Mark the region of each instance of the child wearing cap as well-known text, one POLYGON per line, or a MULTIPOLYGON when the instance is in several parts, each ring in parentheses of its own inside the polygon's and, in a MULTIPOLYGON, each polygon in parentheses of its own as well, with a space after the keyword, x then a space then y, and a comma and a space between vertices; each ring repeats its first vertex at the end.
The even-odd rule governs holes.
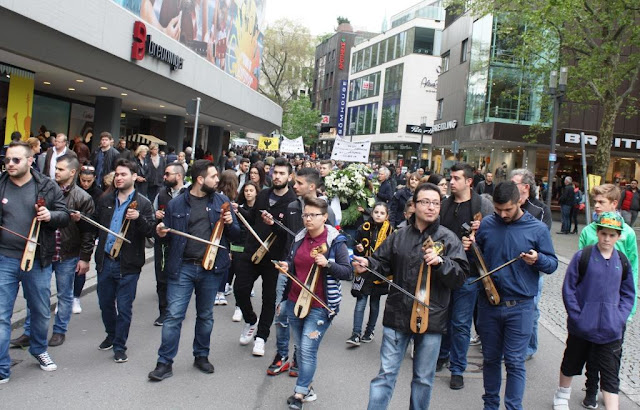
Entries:
POLYGON ((563 299, 568 316, 567 324, 568 334, 565 350, 560 372, 559 386, 554 396, 554 410, 568 410, 572 377, 580 374, 588 358, 597 360, 602 378, 601 385, 607 410, 618 409, 619 374, 624 326, 633 306, 635 295, 634 282, 629 262, 622 252, 616 251, 615 246, 623 228, 623 218, 615 212, 603 212, 596 223, 598 241, 595 246, 578 251, 573 257, 567 269, 563 289, 563 299), (581 261, 583 252, 590 252, 588 260, 581 261))

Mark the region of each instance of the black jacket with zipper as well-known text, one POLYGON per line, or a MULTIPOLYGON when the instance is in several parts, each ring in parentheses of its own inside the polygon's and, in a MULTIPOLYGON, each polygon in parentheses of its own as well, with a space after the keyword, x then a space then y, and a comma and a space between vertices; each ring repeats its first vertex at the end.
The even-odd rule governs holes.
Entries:
MULTIPOLYGON (((79 256, 81 260, 89 262, 94 248, 96 229, 90 224, 82 220, 78 222, 71 221, 66 227, 60 229, 61 236, 62 240, 61 245, 61 258, 63 260, 79 256)), ((63 194, 68 209, 80 211, 84 215, 90 217, 94 215, 95 209, 93 200, 89 194, 80 187, 73 183, 69 191, 63 194)))

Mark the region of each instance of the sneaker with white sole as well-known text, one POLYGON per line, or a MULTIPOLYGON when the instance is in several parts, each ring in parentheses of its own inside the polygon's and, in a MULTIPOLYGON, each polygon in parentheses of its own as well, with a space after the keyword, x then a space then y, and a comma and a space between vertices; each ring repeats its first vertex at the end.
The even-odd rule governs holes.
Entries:
POLYGON ((72 311, 73 314, 79 314, 82 312, 82 308, 80 303, 80 299, 78 298, 73 298, 72 311))
POLYGON ((224 295, 227 296, 232 294, 233 292, 233 287, 229 284, 227 283, 225 286, 225 288, 224 295))
POLYGON ((220 295, 223 293, 220 292, 216 293, 216 294, 214 302, 214 306, 216 306, 220 305, 220 295))
POLYGON ((264 356, 265 354, 265 340, 259 337, 255 337, 254 345, 252 353, 255 356, 264 356))
POLYGON ((48 353, 46 351, 40 354, 34 354, 33 357, 37 360, 39 364, 41 369, 45 371, 53 371, 57 370, 57 366, 53 361, 48 353))
POLYGON ((241 321, 243 317, 241 309, 238 307, 236 307, 233 314, 232 319, 233 322, 239 322, 241 321))
MULTIPOLYGON (((309 387, 309 392, 303 397, 302 401, 303 403, 312 402, 317 400, 317 396, 314 391, 312 386, 309 387)), ((287 399, 287 404, 292 404, 294 400, 294 396, 292 396, 287 399)))
POLYGON ((219 295, 218 299, 219 303, 217 304, 222 305, 228 305, 228 302, 224 294, 225 293, 219 292, 218 295, 219 295))
POLYGON ((4 384, 9 382, 10 379, 8 375, 7 377, 0 376, 0 384, 4 384))
POLYGON ((253 338, 254 335, 257 328, 257 323, 255 324, 245 324, 242 333, 238 342, 242 345, 248 345, 253 338))

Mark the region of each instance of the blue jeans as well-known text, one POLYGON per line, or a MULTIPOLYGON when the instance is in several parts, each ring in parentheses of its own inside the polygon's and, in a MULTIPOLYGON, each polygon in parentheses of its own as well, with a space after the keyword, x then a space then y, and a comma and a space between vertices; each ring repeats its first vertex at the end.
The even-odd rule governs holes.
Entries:
MULTIPOLYGON (((62 261, 52 262, 52 268, 55 273, 58 304, 57 308, 58 310, 54 320, 53 333, 66 334, 71 316, 72 312, 73 294, 74 290, 75 272, 79 257, 75 257, 62 261)), ((31 332, 30 330, 31 314, 29 309, 27 309, 27 314, 24 325, 24 334, 29 336, 31 332)))
POLYGON ((473 318, 473 314, 478 298, 478 293, 480 289, 479 283, 473 284, 469 283, 477 278, 471 276, 461 288, 452 291, 451 316, 449 323, 450 353, 450 370, 452 375, 461 375, 465 372, 467 365, 467 354, 470 341, 471 329, 473 318))
POLYGON ((367 303, 367 299, 370 299, 369 307, 370 305, 369 319, 366 328, 366 333, 372 333, 374 332, 379 313, 381 295, 360 295, 357 299, 354 311, 353 328, 352 332, 356 334, 360 335, 362 331, 362 325, 364 317, 364 314, 367 303))
POLYGON ((287 300, 282 300, 280 307, 280 314, 276 316, 275 320, 276 334, 276 346, 278 354, 284 357, 288 357, 290 338, 290 334, 288 316, 287 306, 291 303, 287 300))
POLYGON ((574 206, 568 205, 561 205, 561 215, 562 221, 561 232, 563 232, 567 233, 571 231, 571 211, 573 207, 574 206))
POLYGON ((97 289, 99 304, 101 310, 103 323, 107 334, 107 338, 113 342, 113 351, 125 351, 132 317, 132 305, 136 295, 137 283, 140 275, 139 273, 129 274, 120 274, 120 262, 112 260, 109 256, 105 256, 102 271, 98 272, 98 278, 97 289))
POLYGON ((383 337, 381 347, 381 363, 379 374, 371 381, 370 386, 368 410, 387 409, 393 393, 399 370, 404 358, 410 339, 414 339, 415 352, 413 362, 413 375, 411 386, 410 409, 428 409, 430 401, 436 366, 441 339, 441 335, 429 333, 417 334, 401 332, 391 328, 383 327, 383 337))
POLYGON ((544 275, 540 275, 538 286, 538 292, 534 299, 534 308, 533 321, 532 332, 530 340, 527 349, 526 356, 534 355, 537 351, 538 343, 538 322, 540 315, 540 311, 538 305, 541 299, 542 289, 544 281, 544 275))
POLYGON ((29 352, 36 355, 47 351, 47 337, 50 314, 50 286, 52 270, 50 265, 45 268, 41 267, 39 259, 35 260, 32 268, 29 272, 25 272, 20 269, 20 259, 0 255, 0 376, 9 378, 11 362, 9 354, 9 343, 11 335, 11 319, 20 281, 22 282, 27 305, 32 313, 32 328, 29 352))
POLYGON ((287 303, 288 320, 292 331, 295 346, 297 347, 297 361, 299 372, 294 392, 306 395, 313 380, 317 366, 317 354, 319 346, 328 329, 331 324, 327 311, 323 308, 311 308, 307 316, 303 319, 296 317, 293 311, 295 304, 291 303, 287 303))
POLYGON ((218 288, 224 277, 222 272, 216 273, 205 269, 200 265, 184 263, 180 266, 178 278, 168 278, 167 297, 168 304, 165 319, 162 329, 162 342, 158 352, 158 362, 171 364, 178 351, 181 328, 192 294, 195 292, 196 313, 195 332, 193 346, 193 357, 208 357, 209 353, 211 335, 214 321, 213 316, 213 306, 218 288))
POLYGON ((525 389, 526 381, 525 359, 527 347, 530 339, 533 323, 534 302, 533 298, 517 302, 514 306, 507 306, 504 302, 497 306, 491 306, 488 301, 481 299, 478 304, 478 330, 482 341, 483 351, 483 377, 485 393, 483 397, 485 410, 500 409, 501 372, 502 368, 501 360, 503 353, 507 373, 504 404, 507 410, 522 409, 522 400, 525 389))

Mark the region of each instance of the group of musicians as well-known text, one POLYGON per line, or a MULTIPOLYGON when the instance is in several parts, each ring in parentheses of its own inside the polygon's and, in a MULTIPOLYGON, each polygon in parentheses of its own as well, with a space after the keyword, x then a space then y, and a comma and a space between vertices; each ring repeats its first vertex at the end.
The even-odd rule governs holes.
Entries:
MULTIPOLYGON (((98 299, 107 336, 98 348, 113 349, 115 362, 127 362, 126 347, 138 279, 145 260, 145 238, 155 237, 164 277, 158 277, 158 293, 164 297, 162 338, 156 367, 147 377, 156 382, 172 376, 172 362, 177 353, 181 327, 191 295, 195 292, 197 312, 193 347, 194 367, 205 373, 215 372, 209 358, 215 296, 231 264, 230 245, 241 237, 241 227, 249 232, 243 252, 233 255, 235 297, 245 322, 239 343, 253 343, 253 354, 262 357, 277 307, 283 308, 293 335, 299 373, 293 395, 286 400, 290 409, 300 409, 308 398, 317 364, 317 349, 339 309, 342 280, 353 280, 353 274, 392 279, 384 313, 380 371, 370 384, 369 409, 388 409, 401 363, 410 340, 415 344, 410 408, 428 408, 438 360, 448 347, 452 368, 451 388, 462 388, 475 296, 479 294, 477 328, 483 342, 485 393, 483 397, 486 410, 500 407, 501 359, 508 369, 504 403, 509 408, 521 408, 525 384, 524 362, 533 327, 534 303, 540 274, 555 272, 557 261, 547 226, 524 210, 519 185, 511 181, 496 185, 492 203, 470 191, 473 175, 467 164, 452 169, 451 196, 445 200, 437 185, 421 183, 412 193, 416 211, 405 227, 394 232, 371 257, 349 259, 345 234, 329 223, 328 203, 304 186, 320 184, 318 170, 302 168, 295 192, 290 186, 293 178, 292 165, 284 158, 275 158, 271 187, 260 192, 247 218, 239 214, 224 194, 217 192, 218 172, 212 161, 196 160, 191 167, 191 186, 183 188, 184 169, 170 164, 165 169, 166 192, 162 189, 154 204, 134 190, 137 166, 124 158, 115 163, 114 190, 98 199, 94 210, 64 200, 74 183, 74 178, 56 178, 55 182, 30 169, 34 157, 27 145, 19 142, 10 144, 5 159, 7 172, 0 177, 0 293, 0 383, 10 380, 9 342, 11 316, 20 281, 30 312, 30 352, 47 372, 57 368, 47 351, 47 338, 52 261, 73 257, 77 269, 86 269, 86 246, 95 237, 85 236, 87 244, 77 247, 77 254, 64 252, 64 228, 75 223, 80 233, 97 229, 98 237, 95 258, 98 275, 98 299), (259 317, 254 311, 249 297, 257 277, 262 278, 262 305, 259 317), (279 295, 286 304, 276 302, 279 275, 286 279, 279 295), (302 220, 291 223, 288 214, 294 206, 302 220), (489 276, 487 271, 508 262, 504 267, 489 276)), ((60 157, 60 174, 76 175, 80 167, 76 160, 60 157)), ((60 314, 67 318, 69 309, 60 307, 60 314)))

